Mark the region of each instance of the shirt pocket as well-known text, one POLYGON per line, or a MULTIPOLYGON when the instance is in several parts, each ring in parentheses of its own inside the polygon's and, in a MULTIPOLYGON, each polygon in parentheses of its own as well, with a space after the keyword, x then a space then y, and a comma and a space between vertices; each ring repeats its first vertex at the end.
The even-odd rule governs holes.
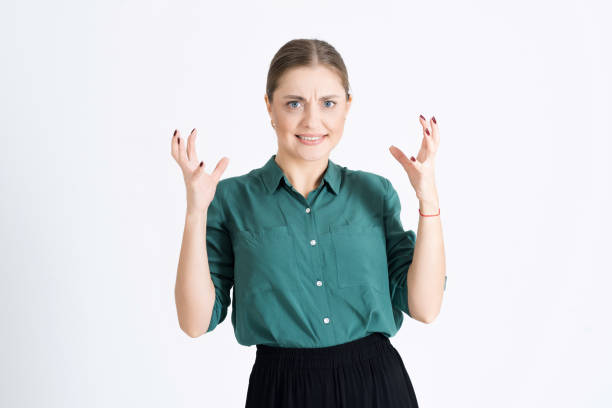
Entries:
POLYGON ((386 249, 386 243, 383 226, 379 225, 331 225, 330 229, 336 262, 338 286, 342 288, 357 286, 367 286, 383 291, 388 289, 388 271, 386 249))
POLYGON ((273 288, 282 290, 296 288, 299 284, 297 273, 297 263, 295 257, 295 240, 287 226, 276 226, 254 231, 237 231, 235 235, 234 253, 235 259, 235 269, 234 274, 236 290, 245 293, 273 288))

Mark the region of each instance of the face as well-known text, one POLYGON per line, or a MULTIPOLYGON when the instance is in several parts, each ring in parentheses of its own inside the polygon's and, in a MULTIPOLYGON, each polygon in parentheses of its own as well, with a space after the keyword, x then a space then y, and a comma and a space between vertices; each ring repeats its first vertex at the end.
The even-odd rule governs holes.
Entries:
POLYGON ((275 124, 275 130, 277 134, 279 154, 303 160, 322 160, 328 158, 331 150, 337 145, 342 136, 345 122, 352 100, 352 95, 347 102, 345 90, 341 83, 340 78, 334 71, 322 65, 314 67, 299 67, 290 69, 280 78, 278 87, 273 94, 273 101, 271 105, 266 94, 265 99, 271 119, 275 124), (314 140, 305 140, 308 136, 314 140))

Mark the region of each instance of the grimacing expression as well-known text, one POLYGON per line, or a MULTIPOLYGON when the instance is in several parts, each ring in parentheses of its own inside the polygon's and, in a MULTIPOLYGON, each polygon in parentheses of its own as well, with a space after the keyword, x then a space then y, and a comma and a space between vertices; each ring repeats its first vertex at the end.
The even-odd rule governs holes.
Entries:
POLYGON ((318 65, 314 67, 298 67, 290 69, 281 76, 278 86, 273 95, 273 101, 270 105, 266 94, 265 99, 270 116, 275 125, 275 130, 278 137, 278 149, 285 154, 305 160, 318 160, 328 157, 330 152, 338 143, 342 136, 345 122, 352 100, 352 95, 346 100, 346 92, 337 73, 323 65, 318 65))

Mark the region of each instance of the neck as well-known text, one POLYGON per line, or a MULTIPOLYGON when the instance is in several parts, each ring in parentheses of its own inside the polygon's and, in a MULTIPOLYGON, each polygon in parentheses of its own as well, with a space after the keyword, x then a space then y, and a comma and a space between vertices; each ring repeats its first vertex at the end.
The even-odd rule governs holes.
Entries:
POLYGON ((310 192, 318 187, 327 168, 328 164, 328 156, 325 156, 318 160, 307 160, 286 156, 281 153, 277 153, 275 159, 276 162, 283 171, 293 188, 305 196, 310 192))

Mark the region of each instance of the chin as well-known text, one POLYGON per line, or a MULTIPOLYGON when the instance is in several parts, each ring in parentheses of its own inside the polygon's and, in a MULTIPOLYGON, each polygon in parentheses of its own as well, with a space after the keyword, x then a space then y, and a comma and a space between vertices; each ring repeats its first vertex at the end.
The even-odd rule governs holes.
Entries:
POLYGON ((312 161, 321 160, 329 156, 334 147, 328 143, 323 144, 318 146, 309 147, 311 146, 300 146, 294 147, 293 152, 294 155, 303 159, 304 160, 310 160, 312 161))
POLYGON ((328 150, 323 150, 325 151, 311 152, 298 152, 297 151, 296 156, 306 161, 315 161, 324 160, 324 159, 329 157, 330 151, 328 150))

